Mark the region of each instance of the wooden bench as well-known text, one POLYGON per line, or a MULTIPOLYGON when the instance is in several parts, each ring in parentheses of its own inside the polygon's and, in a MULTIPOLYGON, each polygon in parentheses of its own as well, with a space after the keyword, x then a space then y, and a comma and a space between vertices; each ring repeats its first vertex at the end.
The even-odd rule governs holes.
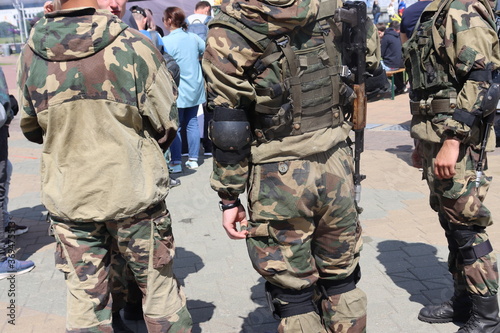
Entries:
POLYGON ((394 78, 394 74, 401 73, 405 73, 405 68, 401 68, 393 71, 386 71, 386 74, 389 79, 390 76, 391 80, 391 100, 394 100, 395 94, 395 87, 394 78))

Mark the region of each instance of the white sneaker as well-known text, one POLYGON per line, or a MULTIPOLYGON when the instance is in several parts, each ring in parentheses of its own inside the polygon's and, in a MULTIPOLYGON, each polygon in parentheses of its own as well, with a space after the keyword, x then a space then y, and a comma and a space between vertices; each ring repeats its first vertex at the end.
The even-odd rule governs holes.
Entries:
POLYGON ((188 169, 197 169, 199 165, 198 165, 197 161, 193 160, 188 160, 185 164, 188 169))
POLYGON ((169 172, 172 173, 181 173, 182 171, 182 165, 180 164, 170 164, 169 167, 169 172))

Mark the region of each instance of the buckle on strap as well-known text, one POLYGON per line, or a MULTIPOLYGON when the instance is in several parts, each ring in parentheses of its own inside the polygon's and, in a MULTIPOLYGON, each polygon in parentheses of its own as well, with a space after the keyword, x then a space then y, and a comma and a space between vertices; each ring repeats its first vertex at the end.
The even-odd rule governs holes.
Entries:
POLYGON ((286 35, 284 35, 275 40, 275 42, 279 47, 284 48, 286 47, 289 42, 289 37, 286 35))
POLYGON ((412 115, 416 115, 433 116, 439 114, 452 114, 456 108, 456 104, 450 99, 434 99, 430 100, 410 101, 410 110, 412 115))

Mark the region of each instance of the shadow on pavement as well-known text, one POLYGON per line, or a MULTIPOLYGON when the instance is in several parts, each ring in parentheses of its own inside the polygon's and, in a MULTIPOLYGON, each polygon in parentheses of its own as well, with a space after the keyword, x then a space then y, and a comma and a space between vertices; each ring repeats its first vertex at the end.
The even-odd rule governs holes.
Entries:
POLYGON ((15 247, 17 251, 16 258, 21 260, 25 260, 40 249, 47 245, 55 242, 54 237, 49 235, 48 231, 49 225, 46 219, 47 216, 45 207, 41 204, 33 207, 25 207, 10 211, 13 221, 17 224, 26 226, 29 228, 27 233, 15 237, 15 247))
POLYGON ((453 282, 445 261, 440 261, 436 255, 437 249, 433 246, 423 243, 409 243, 402 241, 390 240, 378 243, 378 250, 379 254, 377 258, 384 267, 387 275, 394 283, 398 287, 408 292, 410 301, 419 303, 423 305, 434 304, 439 304, 449 299, 453 293, 453 282))
POLYGON ((240 332, 245 333, 273 333, 277 332, 279 321, 274 318, 269 307, 266 296, 265 289, 265 281, 262 277, 258 279, 258 284, 253 286, 251 289, 251 297, 252 301, 260 306, 248 314, 243 323, 240 332))
POLYGON ((413 146, 409 145, 399 145, 394 148, 387 148, 386 151, 390 153, 394 154, 400 159, 407 163, 410 166, 412 166, 411 159, 411 155, 413 150, 413 146))
MULTIPOLYGON (((197 273, 200 270, 205 266, 201 257, 190 251, 182 247, 176 247, 176 253, 174 261, 174 272, 179 283, 184 286, 184 280, 191 274, 197 273)), ((187 302, 187 306, 192 317, 193 323, 192 333, 197 333, 201 332, 200 323, 206 322, 212 319, 216 306, 212 303, 197 299, 189 299, 189 295, 187 295, 188 299, 187 302)))

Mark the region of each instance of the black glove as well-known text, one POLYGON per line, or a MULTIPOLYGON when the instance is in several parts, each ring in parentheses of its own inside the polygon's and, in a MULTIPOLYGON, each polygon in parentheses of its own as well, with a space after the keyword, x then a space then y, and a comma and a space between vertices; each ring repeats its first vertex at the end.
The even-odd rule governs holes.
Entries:
POLYGON ((11 108, 13 112, 14 115, 17 115, 18 111, 19 111, 19 107, 17 99, 12 95, 9 95, 10 102, 11 108))

